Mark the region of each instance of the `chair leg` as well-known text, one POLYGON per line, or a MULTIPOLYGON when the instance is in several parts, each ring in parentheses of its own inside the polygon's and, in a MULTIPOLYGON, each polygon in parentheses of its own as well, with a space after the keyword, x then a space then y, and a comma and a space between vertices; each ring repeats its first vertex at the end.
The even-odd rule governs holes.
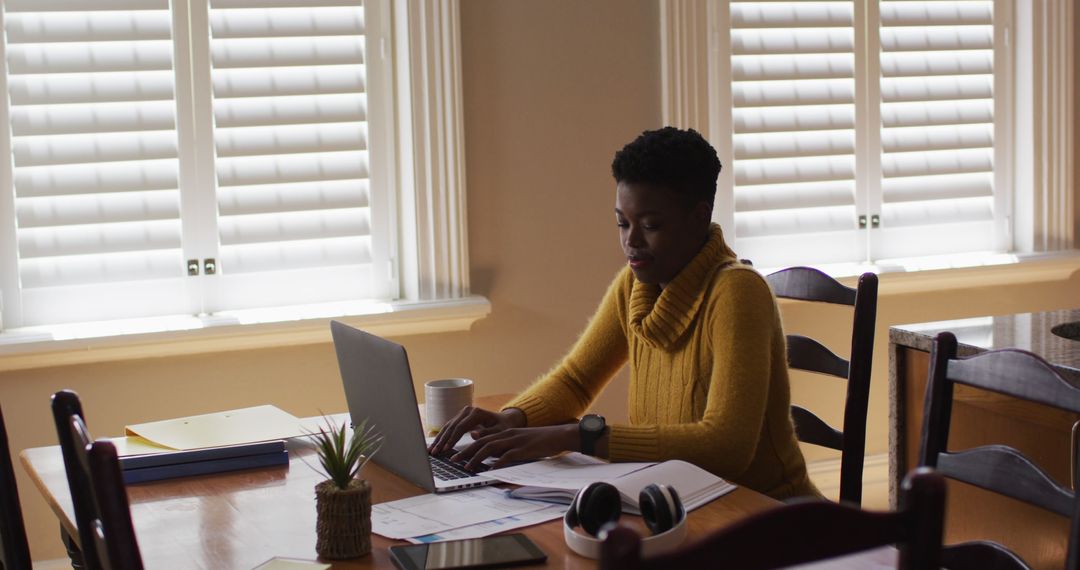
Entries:
POLYGON ((60 532, 62 541, 67 551, 73 570, 85 570, 87 567, 82 553, 78 546, 65 529, 61 525, 60 532))

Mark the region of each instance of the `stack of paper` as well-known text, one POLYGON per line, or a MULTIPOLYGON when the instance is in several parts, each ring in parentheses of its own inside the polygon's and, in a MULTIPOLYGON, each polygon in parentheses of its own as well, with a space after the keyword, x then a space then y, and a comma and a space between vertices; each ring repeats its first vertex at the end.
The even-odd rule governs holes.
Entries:
POLYGON ((486 472, 486 476, 523 486, 511 492, 512 497, 563 503, 568 504, 580 488, 594 481, 603 481, 615 486, 622 495, 624 512, 639 514, 638 498, 642 489, 652 483, 668 484, 677 491, 687 511, 695 509, 735 489, 734 485, 690 463, 674 460, 656 464, 646 463, 606 463, 575 453, 552 459, 486 472))
POLYGON ((304 427, 297 418, 273 406, 266 405, 255 407, 126 426, 128 437, 115 440, 126 484, 233 470, 288 464, 288 456, 283 439, 304 435, 304 427))

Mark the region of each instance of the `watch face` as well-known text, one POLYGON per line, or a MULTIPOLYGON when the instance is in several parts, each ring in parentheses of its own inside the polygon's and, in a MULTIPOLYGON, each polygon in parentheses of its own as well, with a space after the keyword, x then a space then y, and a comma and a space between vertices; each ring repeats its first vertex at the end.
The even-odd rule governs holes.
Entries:
POLYGON ((603 429, 605 422, 602 417, 594 415, 587 415, 581 419, 581 428, 587 431, 598 431, 603 429))

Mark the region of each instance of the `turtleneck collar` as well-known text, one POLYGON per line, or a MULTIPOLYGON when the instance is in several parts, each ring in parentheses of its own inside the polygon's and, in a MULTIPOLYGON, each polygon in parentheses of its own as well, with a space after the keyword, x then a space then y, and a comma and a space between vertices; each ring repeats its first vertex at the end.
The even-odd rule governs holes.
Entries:
POLYGON ((736 256, 726 243, 719 225, 711 224, 709 239, 698 253, 663 290, 657 285, 634 281, 629 302, 629 324, 633 333, 649 346, 655 348, 669 348, 688 330, 703 301, 707 282, 717 268, 736 261, 736 256))

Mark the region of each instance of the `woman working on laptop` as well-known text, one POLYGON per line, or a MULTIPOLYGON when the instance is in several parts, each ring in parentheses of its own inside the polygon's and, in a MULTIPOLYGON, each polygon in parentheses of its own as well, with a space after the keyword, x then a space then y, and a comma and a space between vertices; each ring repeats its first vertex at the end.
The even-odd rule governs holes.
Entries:
POLYGON ((570 449, 618 461, 656 461, 682 458, 722 477, 777 498, 819 493, 809 480, 789 415, 790 395, 783 334, 774 297, 764 279, 752 269, 739 264, 711 215, 720 163, 714 150, 697 132, 666 128, 644 133, 616 154, 611 170, 617 183, 615 209, 620 242, 628 263, 611 284, 599 308, 579 340, 562 362, 499 412, 469 407, 445 425, 430 449, 435 454, 446 452, 468 431, 477 440, 454 457, 474 467, 487 457, 498 457, 496 464, 553 455, 570 449), (618 370, 630 361, 629 424, 606 426, 602 417, 582 415, 618 370))

